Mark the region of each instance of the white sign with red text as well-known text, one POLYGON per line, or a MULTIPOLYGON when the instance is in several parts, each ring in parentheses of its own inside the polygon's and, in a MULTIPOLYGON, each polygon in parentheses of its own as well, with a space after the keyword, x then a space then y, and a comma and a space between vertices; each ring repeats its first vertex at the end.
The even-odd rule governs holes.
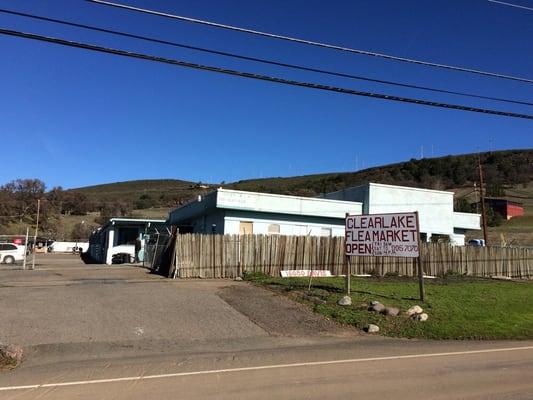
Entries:
POLYGON ((281 272, 281 276, 284 277, 308 277, 312 274, 312 277, 331 277, 332 275, 330 271, 328 270, 283 270, 279 272, 281 272))
POLYGON ((345 254, 351 256, 385 256, 408 257, 419 257, 419 230, 417 213, 413 212, 411 213, 383 214, 363 215, 350 215, 346 217, 345 226, 345 254))

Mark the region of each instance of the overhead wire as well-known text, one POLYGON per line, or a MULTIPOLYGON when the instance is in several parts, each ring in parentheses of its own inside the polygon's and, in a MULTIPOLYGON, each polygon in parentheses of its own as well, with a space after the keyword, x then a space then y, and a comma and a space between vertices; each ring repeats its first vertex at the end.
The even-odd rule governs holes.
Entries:
POLYGON ((505 2, 501 1, 493 0, 488 0, 489 2, 494 3, 495 3, 511 7, 523 9, 531 11, 533 11, 533 8, 512 3, 505 2))
POLYGON ((299 87, 303 87, 318 90, 387 100, 449 109, 518 118, 533 120, 533 115, 481 108, 462 105, 438 102, 378 93, 357 90, 334 86, 293 80, 247 72, 200 64, 184 61, 122 50, 56 38, 0 28, 0 34, 51 43, 98 52, 162 63, 189 68, 258 80, 299 87))
POLYGON ((103 0, 85 0, 91 3, 113 7, 173 19, 234 31, 286 41, 351 53, 375 57, 407 63, 415 64, 444 69, 464 72, 486 76, 529 83, 533 83, 533 79, 526 78, 463 67, 420 60, 364 50, 330 44, 282 35, 213 22, 184 16, 121 4, 103 0))
POLYGON ((482 95, 423 86, 391 81, 372 78, 337 72, 287 63, 247 56, 189 45, 161 39, 133 34, 89 25, 30 14, 0 8, 0 13, 14 15, 64 25, 130 38, 192 50, 249 61, 299 70, 358 80, 407 88, 475 98, 531 106, 533 106, 531 102, 482 95))

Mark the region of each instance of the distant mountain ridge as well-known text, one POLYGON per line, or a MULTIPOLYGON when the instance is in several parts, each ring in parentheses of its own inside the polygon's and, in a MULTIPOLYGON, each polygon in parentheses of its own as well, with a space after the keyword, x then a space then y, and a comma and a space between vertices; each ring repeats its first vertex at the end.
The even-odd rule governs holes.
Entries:
POLYGON ((279 177, 243 180, 226 184, 207 184, 182 180, 168 179, 138 180, 104 184, 72 189, 70 191, 82 193, 92 202, 102 202, 125 201, 132 202, 136 208, 169 207, 184 203, 197 195, 221 186, 233 189, 304 196, 311 196, 334 191, 368 182, 375 182, 443 190, 469 186, 478 181, 478 157, 481 158, 488 190, 496 193, 504 191, 507 186, 525 185, 533 181, 533 149, 485 152, 480 154, 451 155, 435 158, 413 159, 403 162, 352 172, 329 173, 288 177, 279 177))

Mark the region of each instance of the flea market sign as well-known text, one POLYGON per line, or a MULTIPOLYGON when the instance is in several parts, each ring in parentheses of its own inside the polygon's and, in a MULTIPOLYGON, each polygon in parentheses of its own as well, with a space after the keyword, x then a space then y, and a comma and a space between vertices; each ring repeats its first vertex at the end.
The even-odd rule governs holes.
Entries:
POLYGON ((415 211, 411 213, 383 214, 363 215, 347 215, 345 223, 345 253, 349 256, 385 256, 408 257, 419 257, 419 232, 418 215, 415 211))

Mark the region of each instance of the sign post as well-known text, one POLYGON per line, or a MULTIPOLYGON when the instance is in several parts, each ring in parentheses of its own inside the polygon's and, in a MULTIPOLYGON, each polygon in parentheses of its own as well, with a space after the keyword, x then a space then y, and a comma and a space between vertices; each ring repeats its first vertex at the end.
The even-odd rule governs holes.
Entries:
MULTIPOLYGON (((346 215, 345 224, 345 251, 348 273, 349 267, 349 256, 379 256, 402 257, 418 258, 418 270, 420 294, 421 300, 424 300, 423 274, 420 250, 420 241, 418 212, 403 213, 360 215, 346 215)), ((347 273, 347 289, 348 291, 349 278, 347 273)))
MULTIPOLYGON (((422 253, 420 247, 420 236, 418 233, 418 244, 419 252, 417 265, 418 269, 419 288, 420 298, 421 301, 424 302, 424 285, 423 272, 422 253)), ((418 212, 415 212, 416 216, 416 224, 418 228, 419 226, 419 216, 418 212)))
MULTIPOLYGON (((347 252, 345 255, 345 287, 346 295, 350 296, 351 282, 351 273, 350 256, 347 252)), ((345 217, 347 219, 349 218, 349 214, 347 213, 346 212, 345 217)), ((345 243, 347 240, 347 236, 345 236, 345 243)))

